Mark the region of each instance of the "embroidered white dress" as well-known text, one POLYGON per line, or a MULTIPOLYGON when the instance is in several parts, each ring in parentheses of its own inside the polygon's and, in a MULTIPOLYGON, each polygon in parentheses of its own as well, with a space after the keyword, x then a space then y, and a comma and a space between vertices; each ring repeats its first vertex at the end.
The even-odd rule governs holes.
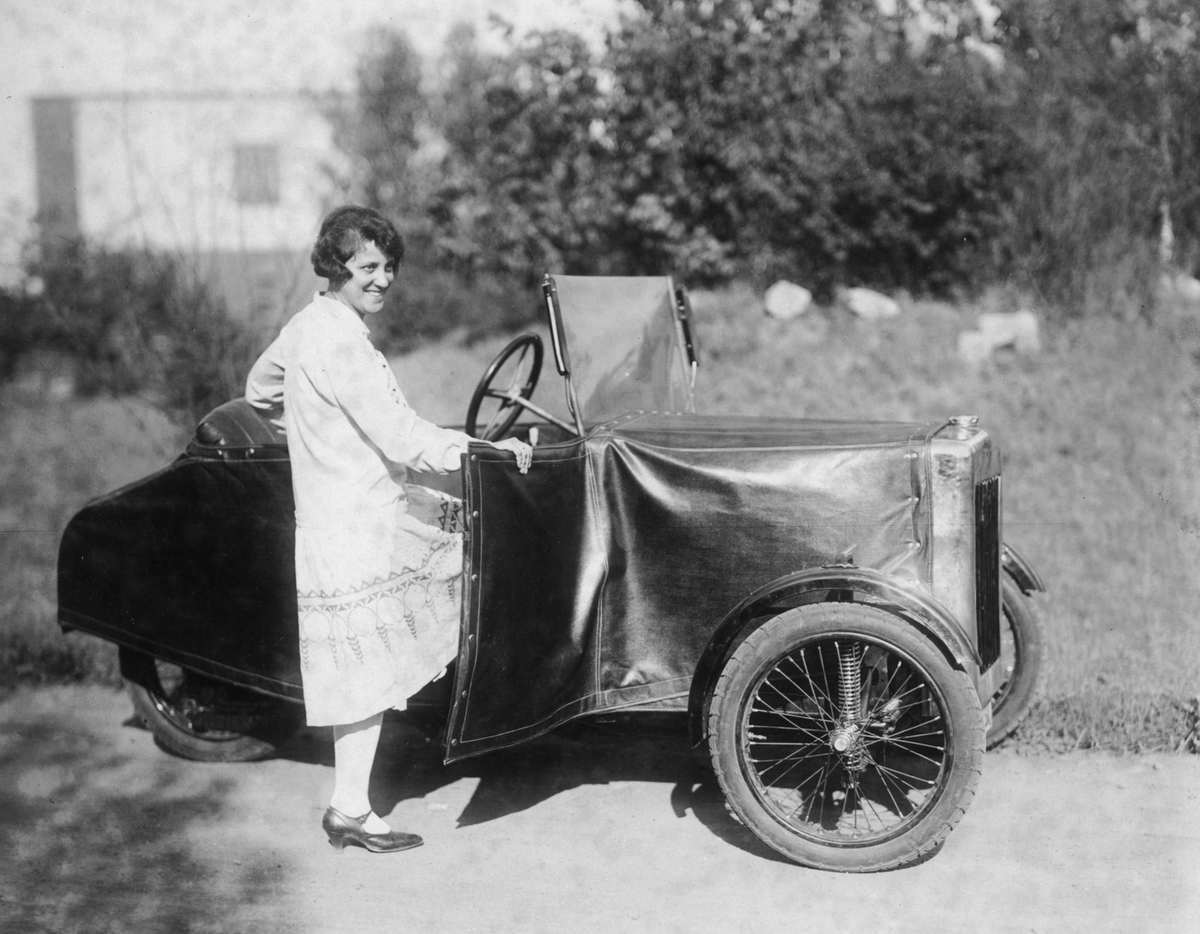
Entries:
MULTIPOLYGON (((250 370, 246 390, 248 402, 283 423, 288 439, 296 513, 295 555, 301 664, 307 720, 310 725, 350 724, 390 708, 404 709, 410 696, 439 674, 458 652, 462 536, 456 532, 457 500, 447 496, 439 503, 443 528, 422 522, 410 512, 405 468, 442 472, 456 470, 471 438, 420 419, 404 399, 388 361, 372 346, 366 326, 352 310, 336 300, 321 294, 291 319, 250 370)), ((422 509, 436 521, 428 506, 434 492, 421 489, 422 509)))

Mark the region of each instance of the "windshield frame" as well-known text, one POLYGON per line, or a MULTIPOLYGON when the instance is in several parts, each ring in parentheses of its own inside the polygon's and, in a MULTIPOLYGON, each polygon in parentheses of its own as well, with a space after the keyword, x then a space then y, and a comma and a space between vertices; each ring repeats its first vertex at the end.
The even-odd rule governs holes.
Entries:
POLYGON ((546 274, 542 287, 555 365, 566 382, 566 415, 573 419, 581 436, 585 425, 599 424, 633 411, 680 412, 695 413, 694 383, 697 365, 690 320, 690 307, 683 289, 675 287, 671 276, 574 276, 546 274))

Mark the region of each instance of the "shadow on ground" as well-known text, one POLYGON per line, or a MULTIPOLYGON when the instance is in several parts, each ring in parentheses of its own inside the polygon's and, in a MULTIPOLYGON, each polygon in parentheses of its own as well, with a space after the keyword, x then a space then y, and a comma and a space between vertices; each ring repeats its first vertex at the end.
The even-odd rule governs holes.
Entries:
POLYGON ((49 717, 33 716, 0 727, 0 840, 4 855, 0 873, 0 916, 6 920, 5 931, 55 931, 122 932, 136 930, 189 931, 224 931, 232 906, 247 907, 277 888, 285 871, 274 854, 203 853, 204 831, 229 818, 224 803, 233 780, 166 757, 149 767, 144 756, 128 745, 97 754, 98 744, 113 745, 112 738, 90 734, 86 727, 56 728, 49 717))
MULTIPOLYGON (((720 840, 767 859, 780 859, 731 816, 702 751, 690 748, 683 715, 643 714, 579 720, 517 747, 445 765, 436 725, 401 716, 386 718, 372 779, 371 798, 376 811, 386 815, 402 800, 422 798, 465 778, 479 779, 473 794, 457 820, 460 827, 492 821, 535 807, 554 796, 578 787, 616 782, 649 782, 671 786, 662 807, 680 819, 697 819, 720 840)), ((330 737, 322 731, 305 731, 282 752, 286 758, 332 766, 330 737)))

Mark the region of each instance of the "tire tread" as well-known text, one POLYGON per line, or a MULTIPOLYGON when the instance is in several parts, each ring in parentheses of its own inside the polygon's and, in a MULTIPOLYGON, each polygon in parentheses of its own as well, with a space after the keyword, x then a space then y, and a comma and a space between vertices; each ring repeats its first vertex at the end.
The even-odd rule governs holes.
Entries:
POLYGON ((1006 576, 1001 585, 1003 602, 1013 608, 1014 613, 1023 615, 1023 619, 1014 620, 1013 627, 1020 629, 1024 645, 1018 644, 1018 654, 1023 656, 1017 675, 1018 684, 1013 686, 1001 707, 1004 712, 1000 717, 994 709, 992 723, 987 732, 986 749, 994 749, 1013 735, 1030 712, 1041 691, 1042 665, 1045 648, 1045 626, 1041 608, 1034 598, 1036 593, 1023 592, 1013 579, 1006 576))
MULTIPOLYGON (((935 834, 910 850, 897 856, 851 867, 839 862, 806 855, 802 864, 816 869, 839 872, 871 872, 892 870, 922 862, 940 849, 975 797, 982 774, 982 755, 987 737, 981 709, 973 723, 967 726, 968 744, 974 755, 974 762, 959 770, 960 781, 953 791, 955 797, 948 807, 949 815, 935 834)), ((710 753, 711 766, 724 796, 727 810, 739 823, 753 830, 752 825, 737 810, 735 803, 739 791, 726 773, 716 749, 719 722, 720 699, 729 691, 730 687, 757 652, 771 637, 769 622, 747 636, 733 653, 715 682, 705 727, 710 753)), ((978 699, 974 687, 965 672, 955 670, 948 689, 959 692, 968 708, 978 708, 978 699)), ((780 850, 788 858, 795 860, 796 856, 780 850)), ((778 850, 767 840, 763 841, 778 850)))

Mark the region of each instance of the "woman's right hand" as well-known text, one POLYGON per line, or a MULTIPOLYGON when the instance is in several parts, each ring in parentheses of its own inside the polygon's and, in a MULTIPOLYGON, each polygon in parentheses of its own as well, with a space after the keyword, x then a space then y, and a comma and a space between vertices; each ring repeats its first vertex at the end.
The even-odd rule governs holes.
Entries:
POLYGON ((508 438, 492 443, 494 448, 511 452, 515 455, 519 472, 523 474, 527 473, 531 464, 533 450, 530 445, 516 438, 508 438))

